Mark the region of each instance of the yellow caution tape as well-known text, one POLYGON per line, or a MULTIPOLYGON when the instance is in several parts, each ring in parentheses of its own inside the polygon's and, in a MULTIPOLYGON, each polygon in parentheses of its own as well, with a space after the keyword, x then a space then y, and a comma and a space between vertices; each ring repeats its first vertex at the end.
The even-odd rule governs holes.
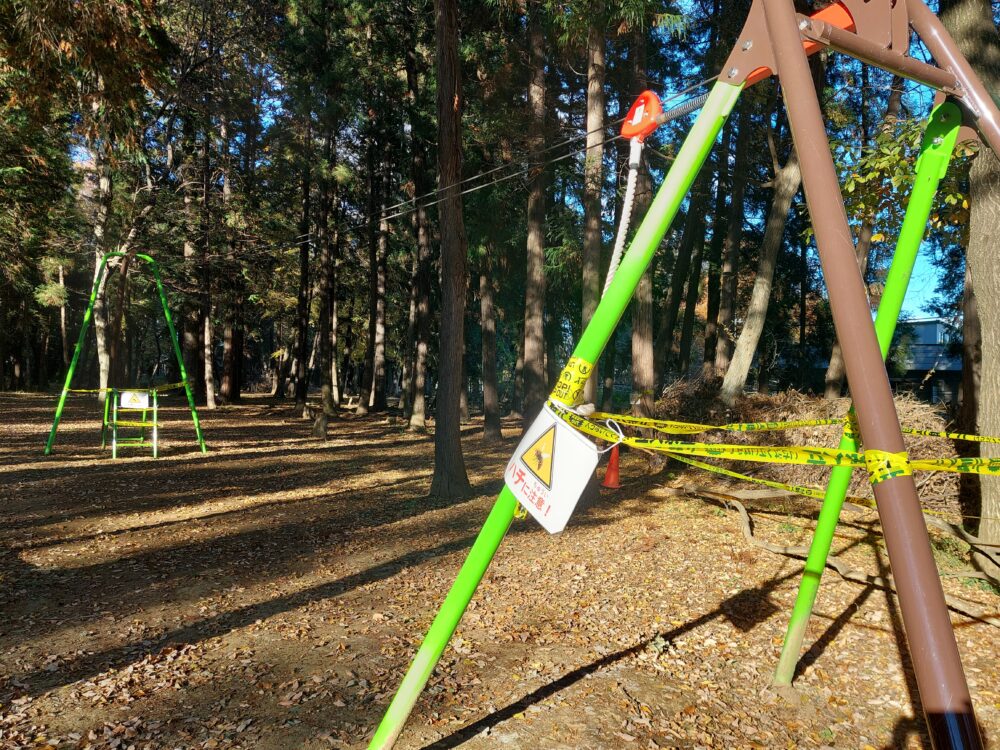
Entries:
POLYGON ((744 474, 696 460, 686 456, 676 455, 671 456, 679 461, 713 473, 766 486, 774 489, 783 490, 818 499, 824 499, 824 491, 813 487, 787 484, 744 474))
MULTIPOLYGON (((161 385, 150 388, 139 388, 131 389, 119 388, 118 390, 156 391, 161 392, 185 387, 185 381, 180 381, 175 383, 161 385)), ((109 392, 117 389, 108 387, 107 388, 87 389, 66 389, 70 393, 94 393, 109 392)))
POLYGON ((849 410, 847 415, 844 420, 843 437, 854 441, 856 445, 860 442, 861 438, 860 428, 858 424, 856 412, 852 406, 849 410))
POLYGON ((1000 443, 1000 437, 992 436, 983 436, 971 434, 957 433, 909 428, 904 427, 901 431, 905 434, 932 437, 937 437, 955 440, 960 440, 972 442, 991 443, 1000 443))
POLYGON ((1000 475, 1000 458, 940 458, 938 459, 914 459, 909 462, 913 469, 927 471, 940 471, 960 473, 968 473, 988 475, 1000 475))
POLYGON ((765 422, 735 423, 718 426, 638 417, 626 415, 598 412, 591 415, 591 419, 612 419, 620 424, 646 429, 650 429, 669 434, 693 434, 715 430, 739 432, 773 431, 813 426, 844 424, 844 418, 834 418, 765 422))
POLYGON ((184 381, 180 381, 175 383, 167 384, 156 386, 149 390, 153 390, 157 392, 161 392, 175 389, 182 388, 186 385, 184 381))
POLYGON ((899 476, 912 476, 912 467, 909 461, 906 451, 895 453, 871 449, 864 451, 864 456, 871 483, 875 484, 899 476))
MULTIPOLYGON (((910 459, 905 451, 896 453, 877 450, 857 452, 821 447, 736 445, 675 441, 629 436, 596 423, 585 417, 553 404, 556 415, 576 430, 607 443, 621 443, 637 449, 664 452, 675 456, 714 458, 769 463, 820 466, 847 466, 867 469, 872 485, 895 477, 912 475, 913 470, 1000 475, 1000 458, 972 458, 910 459)), ((619 425, 639 427, 664 420, 651 420, 623 415, 607 417, 619 425)))
MULTIPOLYGON (((600 412, 593 413, 590 418, 594 420, 612 419, 620 424, 643 429, 649 429, 668 434, 694 434, 710 431, 750 432, 763 431, 776 431, 817 426, 842 425, 846 437, 859 441, 861 436, 856 414, 853 407, 844 418, 831 418, 735 423, 720 425, 714 425, 638 417, 629 415, 600 412)), ((901 429, 904 434, 986 443, 1000 443, 1000 437, 902 427, 901 429)))
POLYGON ((581 401, 585 385, 593 371, 595 365, 579 357, 571 357, 560 375, 559 379, 551 393, 550 397, 563 405, 572 407, 581 401))
POLYGON ((866 465, 862 454, 830 448, 814 447, 777 447, 699 443, 624 436, 606 427, 594 423, 580 415, 560 409, 556 406, 554 410, 562 420, 579 431, 610 443, 620 442, 635 448, 703 457, 790 464, 829 466, 849 466, 862 467, 866 465))

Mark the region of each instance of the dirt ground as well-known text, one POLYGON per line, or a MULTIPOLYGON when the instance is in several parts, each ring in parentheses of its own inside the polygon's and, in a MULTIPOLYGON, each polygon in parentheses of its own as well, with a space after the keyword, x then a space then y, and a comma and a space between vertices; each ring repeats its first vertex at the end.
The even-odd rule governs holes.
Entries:
MULTIPOLYGON (((48 397, 0 394, 0 748, 319 748, 364 747, 490 507, 519 429, 508 423, 501 444, 484 444, 476 421, 465 429, 465 454, 477 497, 453 504, 430 501, 433 442, 382 416, 332 421, 329 441, 316 440, 288 404, 260 399, 202 415, 211 452, 199 454, 179 399, 168 399, 160 460, 134 449, 115 462, 100 452, 96 404, 78 398, 67 410, 53 457, 40 455, 55 400, 48 397)), ((826 575, 794 692, 779 695, 769 687, 801 568, 800 561, 758 550, 743 540, 735 513, 689 491, 713 480, 695 471, 644 476, 641 455, 623 460, 623 488, 585 503, 562 534, 552 537, 530 520, 516 521, 399 742, 405 748, 924 747, 922 719, 895 602, 886 592, 826 575)), ((1000 747, 1000 629, 953 614, 954 626, 982 729, 992 748, 1000 747)), ((817 507, 811 501, 763 500, 748 503, 759 537, 785 545, 807 543, 817 507)), ((867 573, 886 573, 884 547, 874 514, 854 512, 842 524, 834 551, 867 573)), ((948 577, 945 590, 992 612, 1000 612, 1000 597, 979 580, 948 577)), ((942 568, 967 568, 960 551, 940 544, 942 568)))

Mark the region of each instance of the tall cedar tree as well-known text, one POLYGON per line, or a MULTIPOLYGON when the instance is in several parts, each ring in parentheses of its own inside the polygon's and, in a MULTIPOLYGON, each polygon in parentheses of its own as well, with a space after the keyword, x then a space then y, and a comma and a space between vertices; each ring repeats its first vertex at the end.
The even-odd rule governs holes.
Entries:
POLYGON ((461 445, 460 412, 464 350, 464 321, 467 279, 467 248, 460 186, 462 170, 461 120, 463 104, 460 61, 458 51, 457 0, 435 0, 435 17, 438 90, 437 95, 439 188, 441 192, 440 219, 442 282, 441 340, 448 343, 439 351, 439 384, 435 430, 435 463, 430 492, 432 497, 449 498, 464 497, 471 493, 461 445))

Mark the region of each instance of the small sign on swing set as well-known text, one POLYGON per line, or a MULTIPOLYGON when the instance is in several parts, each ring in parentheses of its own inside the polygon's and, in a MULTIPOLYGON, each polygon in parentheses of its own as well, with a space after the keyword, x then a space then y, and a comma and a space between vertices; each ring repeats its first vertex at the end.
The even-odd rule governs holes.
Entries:
POLYGON ((139 391, 127 390, 121 392, 120 399, 120 405, 122 408, 135 409, 149 409, 149 391, 139 391))
POLYGON ((593 476, 599 459, 599 452, 593 443, 563 421, 546 405, 523 437, 506 468, 505 482, 521 504, 550 534, 559 533, 564 529, 588 483, 593 476))

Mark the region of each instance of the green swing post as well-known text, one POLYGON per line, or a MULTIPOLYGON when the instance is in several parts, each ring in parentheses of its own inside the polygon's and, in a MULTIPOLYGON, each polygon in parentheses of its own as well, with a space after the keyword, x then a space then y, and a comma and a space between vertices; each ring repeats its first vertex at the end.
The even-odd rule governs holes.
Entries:
MULTIPOLYGON (((897 324, 905 296, 939 183, 946 173, 956 142, 962 114, 956 104, 944 102, 932 111, 921 145, 913 187, 874 324, 883 360, 887 355, 897 324)), ((773 681, 776 686, 791 685, 800 652, 852 475, 851 467, 833 467, 826 491, 773 681)), ((857 441, 849 426, 845 426, 838 450, 853 452, 857 450, 857 441)))
MULTIPOLYGON (((54 444, 57 431, 71 385, 73 376, 86 340, 86 335, 93 313, 96 301, 107 263, 111 254, 105 254, 100 261, 94 280, 89 300, 75 347, 56 409, 53 422, 43 455, 50 455, 54 444)), ((102 448, 105 442, 104 432, 106 431, 108 409, 104 409, 104 427, 102 431, 102 448)))
MULTIPOLYGON (((97 269, 88 304, 57 406, 44 451, 44 455, 51 455, 56 435, 75 371, 84 345, 96 302, 97 296, 107 268, 108 261, 112 258, 126 256, 121 252, 110 252, 103 255, 97 269)), ((201 451, 205 453, 207 449, 197 412, 193 394, 184 364, 177 335, 169 309, 157 262, 147 254, 134 255, 149 265, 152 271, 184 387, 196 434, 201 451)), ((106 434, 108 427, 108 415, 109 407, 105 398, 102 429, 102 447, 106 446, 106 434)))
POLYGON ((106 446, 107 432, 109 428, 109 412, 110 402, 108 398, 105 398, 104 402, 102 427, 101 438, 101 447, 103 450, 106 446))
MULTIPOLYGON (((573 370, 575 364, 596 362, 628 305, 642 275, 647 268, 740 94, 742 87, 719 82, 713 88, 638 230, 609 288, 602 298, 572 356, 560 382, 582 370, 573 370)), ((518 501, 506 485, 502 490, 375 733, 369 745, 370 749, 392 748, 411 711, 458 624, 512 521, 518 501)), ((562 399, 558 385, 551 398, 562 399)))
POLYGON ((179 371, 183 384, 199 446, 202 453, 206 453, 207 449, 196 408, 194 396, 184 363, 177 334, 168 305, 159 270, 158 264, 149 256, 141 255, 150 265, 155 281, 178 365, 179 371))

